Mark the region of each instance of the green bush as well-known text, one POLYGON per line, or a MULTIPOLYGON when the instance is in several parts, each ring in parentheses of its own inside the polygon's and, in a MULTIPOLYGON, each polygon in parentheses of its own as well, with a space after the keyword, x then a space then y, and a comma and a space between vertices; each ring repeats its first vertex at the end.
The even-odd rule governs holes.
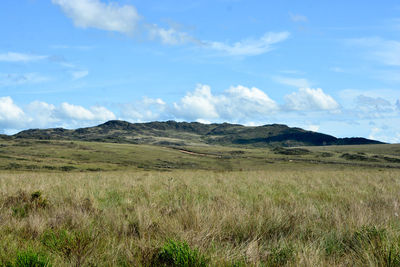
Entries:
POLYGON ((98 233, 93 230, 85 230, 87 229, 79 231, 57 230, 51 230, 47 231, 42 235, 41 240, 42 244, 48 248, 52 253, 56 253, 60 255, 72 263, 75 262, 76 265, 81 265, 85 260, 92 252, 96 245, 98 240, 97 235, 98 233))
POLYGON ((204 256, 199 253, 198 250, 192 250, 186 242, 181 242, 172 240, 168 240, 161 249, 153 261, 153 266, 162 266, 185 267, 200 267, 207 266, 208 259, 204 256))
POLYGON ((34 252, 30 250, 25 250, 27 251, 22 251, 18 253, 16 258, 14 264, 10 264, 9 266, 22 267, 40 267, 51 266, 47 257, 44 255, 37 253, 34 252))

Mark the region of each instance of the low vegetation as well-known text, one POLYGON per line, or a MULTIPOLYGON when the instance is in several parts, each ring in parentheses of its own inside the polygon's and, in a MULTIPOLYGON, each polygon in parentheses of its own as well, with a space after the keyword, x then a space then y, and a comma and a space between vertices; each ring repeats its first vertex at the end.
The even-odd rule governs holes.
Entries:
MULTIPOLYGON (((220 146, 203 144, 185 145, 165 140, 157 145, 124 144, 80 141, 19 139, 10 137, 0 139, 0 266, 259 266, 296 266, 300 265, 335 266, 355 265, 366 266, 400 266, 400 202, 398 193, 400 189, 400 145, 379 144, 375 145, 287 147, 277 146, 258 148, 243 146, 220 146)), ((221 125, 212 131, 214 135, 220 135, 219 131, 238 130, 239 126, 221 125)))
POLYGON ((143 171, 133 170, 101 172, 47 172, 1 171, 0 176, 0 265, 13 266, 89 266, 93 265, 120 266, 294 266, 302 265, 317 266, 341 266, 348 265, 371 266, 400 266, 400 219, 399 184, 400 170, 340 165, 326 169, 298 165, 288 165, 284 168, 254 171, 211 171, 203 170, 143 171))
POLYGON ((285 147, 257 148, 234 147, 203 145, 189 146, 162 146, 108 143, 96 142, 33 140, 15 139, 17 140, 0 140, 0 170, 13 171, 52 172, 88 172, 128 170, 147 170, 166 171, 186 169, 191 170, 212 170, 225 171, 268 170, 287 168, 337 168, 337 164, 345 167, 359 166, 371 168, 400 168, 400 145, 380 144, 376 145, 340 146, 323 146, 284 148, 285 147))

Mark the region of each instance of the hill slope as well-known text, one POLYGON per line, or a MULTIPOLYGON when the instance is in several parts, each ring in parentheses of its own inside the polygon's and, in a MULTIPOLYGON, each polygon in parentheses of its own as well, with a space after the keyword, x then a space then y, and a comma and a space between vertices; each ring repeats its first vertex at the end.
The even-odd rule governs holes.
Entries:
POLYGON ((275 124, 253 127, 227 123, 217 124, 203 124, 195 122, 177 122, 173 121, 141 123, 131 123, 124 121, 113 120, 97 126, 70 130, 60 128, 48 129, 37 129, 25 130, 11 137, 21 139, 61 140, 90 141, 139 144, 150 144, 168 146, 199 144, 210 144, 230 146, 307 146, 334 145, 379 144, 382 142, 361 138, 337 138, 330 135, 309 131, 299 128, 292 128, 285 125, 275 124))

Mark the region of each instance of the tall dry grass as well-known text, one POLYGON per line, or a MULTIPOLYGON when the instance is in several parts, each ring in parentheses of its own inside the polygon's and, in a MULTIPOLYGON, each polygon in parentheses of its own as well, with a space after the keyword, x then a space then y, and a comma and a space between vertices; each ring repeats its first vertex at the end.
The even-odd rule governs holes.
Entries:
POLYGON ((53 266, 150 266, 167 240, 187 242, 190 248, 199 251, 211 266, 276 266, 283 265, 336 266, 353 265, 400 266, 400 206, 400 170, 349 169, 325 171, 310 169, 306 171, 286 170, 239 172, 185 171, 163 172, 63 173, 0 173, 0 264, 12 263, 21 251, 29 251, 46 256, 53 266))

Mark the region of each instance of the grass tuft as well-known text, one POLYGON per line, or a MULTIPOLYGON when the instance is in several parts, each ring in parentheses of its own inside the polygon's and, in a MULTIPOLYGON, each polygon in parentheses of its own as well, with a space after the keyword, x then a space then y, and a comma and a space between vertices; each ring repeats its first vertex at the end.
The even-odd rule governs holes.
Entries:
POLYGON ((160 250, 156 256, 152 264, 154 266, 161 266, 184 267, 203 267, 207 266, 207 258, 201 254, 198 250, 194 249, 194 250, 190 248, 186 242, 181 242, 172 240, 168 240, 160 250))
POLYGON ((31 250, 23 250, 25 251, 18 252, 18 253, 14 262, 15 263, 8 263, 7 266, 12 267, 50 267, 51 265, 47 256, 41 253, 37 253, 31 250))

